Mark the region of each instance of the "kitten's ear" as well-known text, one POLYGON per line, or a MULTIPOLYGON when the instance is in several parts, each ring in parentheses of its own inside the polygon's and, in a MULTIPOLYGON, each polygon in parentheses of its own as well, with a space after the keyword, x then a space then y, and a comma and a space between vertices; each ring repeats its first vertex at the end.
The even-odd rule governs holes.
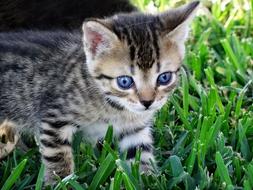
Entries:
POLYGON ((103 21, 99 20, 90 20, 92 21, 88 21, 84 22, 82 27, 83 33, 83 37, 84 49, 87 55, 88 56, 92 59, 112 49, 119 40, 115 33, 112 32, 107 25, 107 23, 103 23, 103 21))
POLYGON ((169 37, 169 39, 175 42, 180 42, 180 43, 184 42, 187 38, 188 37, 189 25, 193 18, 194 18, 197 8, 199 4, 199 1, 194 1, 174 9, 169 10, 161 14, 160 17, 165 27, 163 33, 166 37, 169 37))

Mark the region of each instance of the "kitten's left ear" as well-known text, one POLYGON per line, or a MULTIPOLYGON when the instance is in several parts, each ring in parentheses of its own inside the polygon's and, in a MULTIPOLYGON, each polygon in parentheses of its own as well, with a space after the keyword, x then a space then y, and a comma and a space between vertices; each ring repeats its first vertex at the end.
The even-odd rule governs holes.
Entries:
POLYGON ((194 17, 198 6, 199 5, 199 1, 194 1, 190 3, 189 3, 177 8, 169 10, 161 14, 160 17, 164 25, 164 29, 163 29, 162 33, 171 40, 177 43, 184 43, 188 36, 189 26, 190 23, 194 17))
POLYGON ((106 23, 106 20, 90 20, 85 22, 84 22, 82 27, 83 33, 83 37, 84 49, 88 58, 93 59, 105 53, 107 53, 116 46, 119 41, 118 38, 115 33, 111 31, 109 27, 109 23, 106 23))

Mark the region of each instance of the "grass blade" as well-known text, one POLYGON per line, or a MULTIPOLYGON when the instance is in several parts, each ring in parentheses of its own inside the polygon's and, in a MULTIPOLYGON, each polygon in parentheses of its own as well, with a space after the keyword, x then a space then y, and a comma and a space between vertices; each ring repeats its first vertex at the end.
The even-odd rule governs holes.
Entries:
POLYGON ((35 190, 39 190, 42 189, 43 182, 45 169, 45 166, 42 162, 41 167, 42 168, 40 168, 36 183, 35 190))
POLYGON ((27 161, 27 159, 25 159, 16 166, 18 167, 15 167, 11 174, 6 181, 3 186, 1 190, 7 190, 11 189, 11 188, 15 183, 20 176, 26 165, 27 161))
POLYGON ((224 181, 226 184, 226 186, 232 185, 232 182, 229 176, 228 170, 224 163, 223 159, 220 153, 221 152, 217 152, 215 158, 215 159, 217 166, 218 173, 222 181, 224 181))
POLYGON ((115 161, 112 155, 110 154, 107 155, 107 156, 101 164, 96 173, 91 183, 89 188, 90 190, 94 190, 100 187, 99 186, 99 185, 104 182, 105 179, 111 174, 115 167, 115 161))

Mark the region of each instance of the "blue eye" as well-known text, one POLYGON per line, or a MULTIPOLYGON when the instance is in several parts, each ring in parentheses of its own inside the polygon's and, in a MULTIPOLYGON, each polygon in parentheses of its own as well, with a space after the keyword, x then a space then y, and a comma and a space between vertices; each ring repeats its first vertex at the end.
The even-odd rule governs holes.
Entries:
POLYGON ((160 74, 157 79, 157 84, 160 85, 166 85, 171 81, 172 77, 172 73, 170 72, 167 72, 160 74))
POLYGON ((118 77, 117 78, 117 83, 119 87, 125 90, 131 88, 134 82, 132 77, 128 76, 120 76, 118 77))

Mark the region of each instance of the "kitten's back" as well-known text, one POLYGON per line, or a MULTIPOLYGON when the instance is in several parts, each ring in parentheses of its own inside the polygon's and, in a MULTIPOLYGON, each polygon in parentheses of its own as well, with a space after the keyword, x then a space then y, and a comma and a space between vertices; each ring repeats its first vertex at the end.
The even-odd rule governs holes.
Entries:
MULTIPOLYGON (((74 32, 54 31, 50 32, 42 31, 22 31, 24 32, 0 33, 0 123, 4 120, 10 118, 15 118, 23 122, 23 118, 29 118, 29 122, 36 123, 36 118, 34 115, 38 114, 38 110, 42 109, 40 105, 46 91, 52 92, 57 87, 62 88, 62 84, 66 80, 67 74, 63 72, 69 67, 77 67, 79 63, 79 57, 78 53, 81 52, 80 63, 85 63, 85 56, 81 48, 81 41, 80 32, 74 32), (72 60, 75 59, 75 64, 68 61, 72 60)), ((48 99, 43 100, 44 107, 48 99)))
POLYGON ((33 57, 43 55, 43 54, 49 56, 56 52, 60 53, 66 45, 66 43, 79 44, 81 45, 81 32, 77 31, 71 33, 66 31, 22 31, 18 32, 0 32, 0 54, 2 54, 2 59, 6 53, 23 56, 33 57), (37 51, 38 55, 35 55, 37 51))

